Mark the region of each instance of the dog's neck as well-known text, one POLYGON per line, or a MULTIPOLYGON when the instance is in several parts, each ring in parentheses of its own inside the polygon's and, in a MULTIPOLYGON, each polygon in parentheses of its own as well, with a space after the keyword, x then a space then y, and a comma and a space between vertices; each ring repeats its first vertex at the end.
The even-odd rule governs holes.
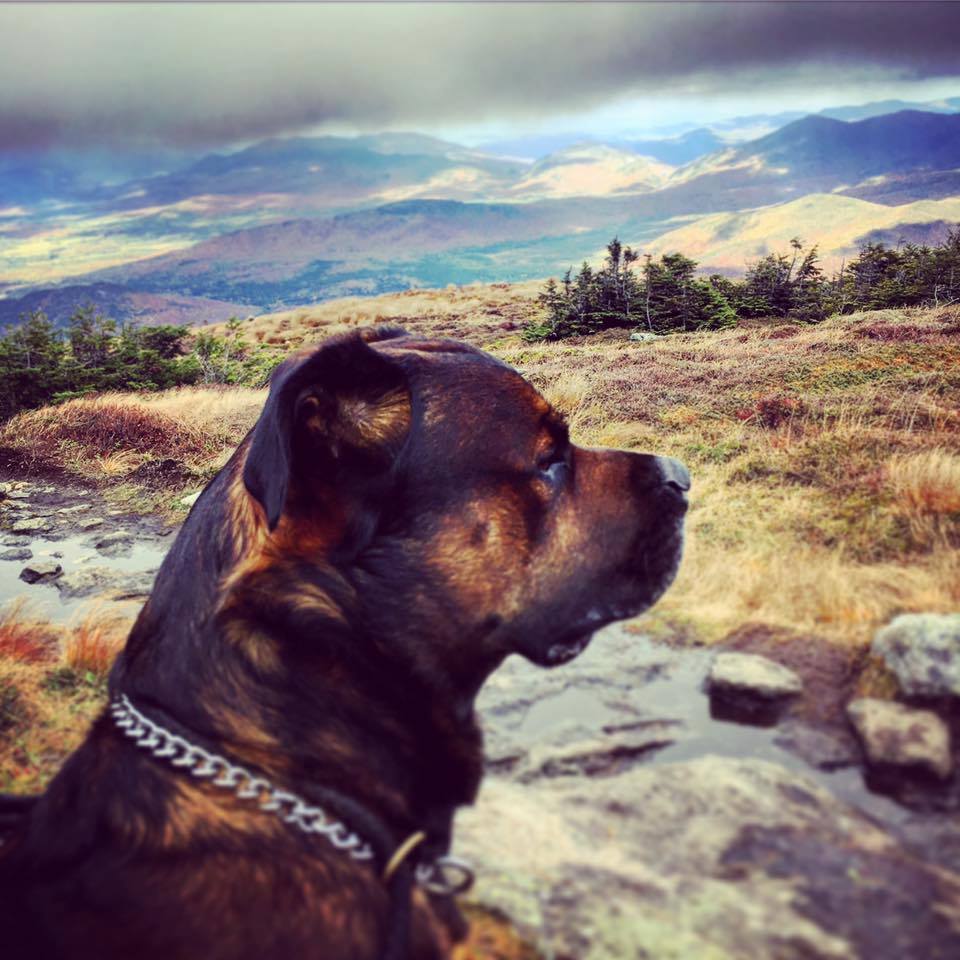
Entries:
POLYGON ((279 787, 301 792, 311 784, 335 787, 379 817, 399 839, 416 829, 426 829, 443 845, 455 807, 473 801, 481 776, 480 733, 473 714, 473 699, 480 685, 475 668, 460 678, 407 661, 403 643, 387 645, 352 625, 343 610, 349 590, 331 573, 326 579, 302 570, 312 602, 282 603, 283 571, 252 570, 231 584, 236 603, 210 586, 228 581, 237 567, 237 551, 217 536, 223 519, 208 517, 175 544, 112 676, 113 690, 124 691, 147 712, 153 705, 235 761, 263 772, 279 787))

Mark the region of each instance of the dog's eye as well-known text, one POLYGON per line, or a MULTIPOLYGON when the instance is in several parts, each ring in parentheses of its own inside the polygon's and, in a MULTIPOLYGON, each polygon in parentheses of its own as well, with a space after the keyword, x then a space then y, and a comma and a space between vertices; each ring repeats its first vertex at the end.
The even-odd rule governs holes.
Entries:
POLYGON ((554 447, 547 453, 537 459, 537 468, 549 482, 556 484, 562 480, 568 468, 567 451, 558 447, 554 447))

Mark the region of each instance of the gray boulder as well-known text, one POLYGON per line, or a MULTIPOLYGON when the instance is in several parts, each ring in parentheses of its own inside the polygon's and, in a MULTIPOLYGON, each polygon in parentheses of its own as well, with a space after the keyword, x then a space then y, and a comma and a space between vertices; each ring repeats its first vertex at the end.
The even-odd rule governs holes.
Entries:
POLYGON ((915 957, 960 955, 960 877, 909 855, 891 835, 805 777, 773 763, 711 756, 689 761, 631 768, 614 777, 545 779, 525 784, 488 776, 475 807, 457 814, 454 852, 474 862, 478 874, 471 900, 506 913, 544 955, 582 960, 622 960, 626 958, 733 960, 749 957, 795 960, 818 958, 892 960, 915 957))
POLYGON ((711 694, 750 696, 765 700, 776 700, 799 694, 802 690, 802 681, 792 670, 763 656, 737 652, 726 652, 716 655, 707 678, 707 687, 711 694))
POLYGON ((861 698, 849 704, 847 710, 848 716, 862 742, 869 764, 878 767, 923 770, 941 779, 948 779, 953 769, 949 731, 945 723, 932 711, 914 709, 899 703, 871 698, 861 698))
POLYGON ((896 676, 901 689, 906 695, 924 697, 960 696, 960 613, 952 614, 906 614, 899 616, 875 634, 871 651, 881 658, 896 676))
POLYGON ((18 547, 13 547, 0 553, 0 560, 7 561, 21 561, 31 559, 33 555, 32 551, 29 547, 22 546, 18 547))
POLYGON ((20 579, 27 583, 33 584, 33 583, 50 581, 59 576, 62 572, 62 566, 58 563, 51 561, 36 561, 23 568, 20 574, 20 579))

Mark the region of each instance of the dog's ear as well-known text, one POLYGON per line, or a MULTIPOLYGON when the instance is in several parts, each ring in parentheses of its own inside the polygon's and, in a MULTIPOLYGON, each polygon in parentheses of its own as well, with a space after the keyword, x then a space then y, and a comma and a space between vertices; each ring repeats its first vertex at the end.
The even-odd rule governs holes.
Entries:
POLYGON ((273 374, 266 404, 252 434, 243 472, 245 487, 263 508, 271 531, 277 525, 286 503, 293 475, 313 475, 336 484, 347 482, 349 473, 358 481, 380 474, 391 464, 405 441, 410 422, 410 395, 400 366, 369 346, 369 342, 405 335, 395 328, 376 328, 333 340, 310 355, 285 361, 273 374))

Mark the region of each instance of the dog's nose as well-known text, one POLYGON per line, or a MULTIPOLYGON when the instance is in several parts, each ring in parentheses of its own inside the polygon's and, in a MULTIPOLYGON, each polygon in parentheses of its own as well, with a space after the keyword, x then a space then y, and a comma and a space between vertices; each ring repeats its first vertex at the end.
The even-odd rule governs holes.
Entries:
POLYGON ((688 507, 686 494, 691 484, 690 475, 685 465, 674 458, 645 454, 630 454, 632 486, 639 496, 651 500, 667 511, 683 513, 688 507))
POLYGON ((686 466, 681 462, 673 458, 657 456, 655 459, 659 468, 662 483, 673 488, 678 492, 683 493, 689 491, 691 484, 690 474, 686 466))

